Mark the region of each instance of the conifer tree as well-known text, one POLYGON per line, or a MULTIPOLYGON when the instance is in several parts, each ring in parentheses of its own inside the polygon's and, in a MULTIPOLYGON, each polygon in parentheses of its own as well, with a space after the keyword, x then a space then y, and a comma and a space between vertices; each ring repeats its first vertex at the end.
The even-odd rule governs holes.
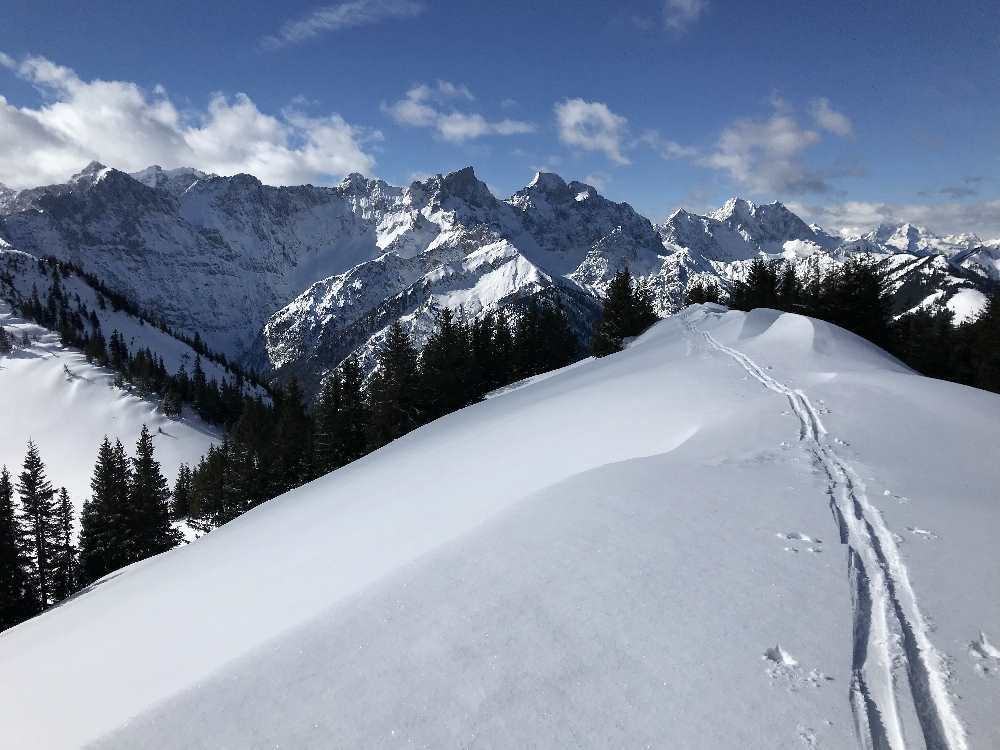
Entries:
POLYGON ((795 311, 800 307, 802 292, 800 283, 796 274, 793 264, 785 262, 778 286, 779 308, 786 311, 795 311))
POLYGON ((778 268, 777 262, 767 260, 758 256, 751 261, 745 278, 734 283, 730 296, 730 308, 748 311, 757 308, 770 308, 774 309, 780 307, 778 268))
POLYGON ((370 419, 367 407, 360 365, 355 357, 351 356, 340 365, 341 382, 341 408, 335 438, 337 449, 337 462, 341 465, 345 465, 367 454, 366 436, 370 419))
POLYGON ((59 528, 53 488, 46 475, 44 463, 34 442, 29 440, 23 468, 20 474, 17 489, 21 502, 24 525, 26 529, 33 581, 38 598, 39 608, 43 610, 53 603, 56 557, 59 545, 59 528))
POLYGON ((604 300, 602 315, 593 333, 591 346, 593 355, 601 357, 621 350, 625 338, 639 335, 657 320, 650 291, 642 285, 636 284, 627 268, 618 272, 609 284, 604 300))
POLYGON ((127 531, 130 474, 128 460, 120 440, 113 445, 106 436, 101 443, 91 481, 91 497, 84 504, 81 516, 79 563, 79 583, 84 584, 90 583, 132 562, 127 531))
POLYGON ((719 289, 716 284, 706 282, 696 279, 689 286, 686 292, 685 299, 685 305, 689 305, 703 303, 718 303, 720 300, 719 289))
POLYGON ((828 320, 849 330, 880 346, 887 347, 890 343, 891 310, 887 294, 885 277, 876 260, 865 256, 852 256, 824 279, 826 308, 823 312, 828 320))
POLYGON ((191 492, 191 468, 183 462, 179 467, 172 495, 171 510, 171 517, 176 520, 187 518, 190 514, 191 492))
POLYGON ((5 466, 0 469, 0 632, 30 617, 39 611, 37 596, 33 590, 28 570, 25 533, 22 523, 15 509, 13 488, 9 472, 5 466))
POLYGON ((341 466, 338 441, 339 427, 344 408, 343 399, 342 377, 339 370, 335 370, 324 379, 317 405, 315 418, 316 426, 314 448, 316 455, 315 462, 319 473, 328 473, 341 466))
MULTIPOLYGON (((273 448, 276 472, 276 494, 292 489, 314 478, 312 459, 313 453, 311 442, 313 431, 313 425, 306 410, 303 393, 297 379, 292 378, 282 393, 276 393, 275 406, 276 427, 273 448)), ((251 459, 240 446, 233 446, 239 450, 241 462, 251 459)))
POLYGON ((3 326, 0 326, 0 355, 9 354, 13 349, 13 345, 11 339, 6 330, 3 326))
POLYGON ((378 356, 378 370, 371 378, 369 393, 371 418, 369 428, 369 444, 372 449, 378 448, 407 433, 419 425, 421 420, 419 408, 419 387, 416 350, 397 319, 390 327, 378 356))
POLYGON ((476 384, 472 376, 471 350, 467 328, 451 309, 445 308, 438 313, 437 328, 427 342, 421 354, 419 375, 421 387, 423 419, 430 421, 473 403, 479 394, 475 393, 476 384))
POLYGON ((995 291, 988 299, 986 306, 975 321, 970 325, 966 334, 970 341, 975 363, 971 368, 972 382, 976 387, 1000 393, 1000 291, 995 291))
POLYGON ((59 491, 57 501, 58 529, 59 533, 57 553, 55 557, 55 562, 53 594, 56 601, 62 600, 76 591, 77 585, 78 552, 72 540, 73 524, 73 511, 66 488, 62 487, 59 491))
POLYGON ((129 486, 129 508, 127 528, 128 548, 131 561, 137 561, 170 549, 180 543, 180 534, 170 525, 169 512, 170 493, 167 482, 156 459, 153 438, 144 424, 136 445, 136 454, 133 460, 132 474, 129 486))

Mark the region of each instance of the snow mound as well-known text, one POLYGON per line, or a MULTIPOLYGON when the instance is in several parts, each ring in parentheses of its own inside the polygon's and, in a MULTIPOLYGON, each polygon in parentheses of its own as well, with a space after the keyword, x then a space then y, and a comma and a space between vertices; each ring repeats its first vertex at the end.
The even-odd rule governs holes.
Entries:
POLYGON ((1000 744, 991 685, 970 669, 949 674, 945 660, 967 651, 971 634, 1000 619, 1000 600, 981 594, 981 570, 995 564, 998 465, 981 461, 981 445, 996 443, 1000 397, 907 373, 839 329, 780 315, 749 316, 705 304, 659 323, 621 354, 563 369, 436 421, 344 468, 269 502, 189 545, 131 567, 62 606, 0 635, 0 722, 12 746, 57 748, 505 746, 789 747, 800 740, 804 726, 819 746, 855 747, 855 726, 873 746, 892 746, 895 737, 922 737, 928 746, 963 748, 1000 744), (840 540, 818 555, 787 555, 774 529, 806 529, 794 541, 840 540), (904 545, 891 532, 918 524, 941 533, 937 544, 904 545), (852 501, 859 517, 839 513, 852 501), (899 440, 933 433, 934 440, 899 440))
POLYGON ((770 309, 762 308, 752 310, 734 321, 733 325, 739 325, 737 337, 740 347, 759 348, 782 352, 782 356, 793 358, 807 357, 813 360, 828 362, 831 370, 850 369, 886 369, 909 372, 909 368, 880 348, 856 335, 829 323, 793 313, 786 313, 770 309))

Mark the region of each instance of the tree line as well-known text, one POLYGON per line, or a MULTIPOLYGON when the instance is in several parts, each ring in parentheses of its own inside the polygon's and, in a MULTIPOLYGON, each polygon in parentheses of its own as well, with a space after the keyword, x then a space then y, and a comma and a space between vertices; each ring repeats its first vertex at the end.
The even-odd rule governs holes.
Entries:
MULTIPOLYGON (((119 441, 102 440, 92 474, 91 495, 83 507, 77 544, 72 543, 72 507, 65 489, 52 490, 36 445, 31 442, 17 487, 0 478, 0 630, 40 612, 114 570, 176 546, 182 540, 170 521, 184 519, 192 526, 206 530, 225 523, 262 502, 345 465, 435 419, 479 401, 494 389, 574 362, 585 353, 558 298, 528 298, 519 308, 467 319, 460 310, 440 309, 435 329, 420 351, 398 321, 391 325, 377 351, 374 371, 366 380, 356 357, 350 357, 326 377, 315 403, 310 409, 296 380, 272 389, 270 401, 232 393, 239 406, 223 412, 226 436, 193 466, 181 465, 171 493, 155 456, 152 436, 144 426, 132 458, 119 441)), ((125 378, 167 383, 202 414, 213 390, 197 363, 191 379, 170 375, 151 352, 130 353, 117 331, 100 347, 93 342, 99 326, 83 339, 56 278, 43 306, 35 293, 26 304, 26 312, 43 325, 55 324, 67 345, 79 346, 125 378)), ((617 350, 656 320, 651 295, 624 270, 614 277, 592 336, 592 353, 602 357, 617 350)))
POLYGON ((433 420, 483 399, 488 392, 518 380, 570 364, 584 353, 573 332, 566 311, 558 300, 529 299, 515 312, 500 311, 470 320, 459 311, 444 308, 437 313, 436 327, 420 351, 398 320, 389 327, 377 351, 374 372, 366 379, 357 358, 352 355, 325 378, 315 404, 310 409, 296 380, 275 391, 272 405, 251 401, 220 444, 211 447, 196 466, 182 466, 176 479, 172 515, 209 528, 226 522, 256 505, 359 458, 433 420))
POLYGON ((883 266, 876 258, 858 255, 825 269, 813 262, 802 276, 798 275, 793 265, 786 261, 757 258, 750 263, 745 277, 733 283, 728 295, 711 282, 694 282, 689 286, 686 303, 725 301, 733 309, 769 308, 803 314, 833 323, 857 334, 882 347, 922 374, 1000 393, 1000 300, 996 291, 989 298, 986 306, 976 318, 954 325, 954 312, 943 306, 922 307, 897 317, 893 316, 887 277, 883 266))
MULTIPOLYGON (((268 393, 269 389, 260 377, 231 363, 222 355, 210 351, 198 334, 189 337, 176 333, 161 321, 155 323, 144 317, 138 307, 126 297, 107 288, 96 279, 71 264, 53 260, 37 260, 39 271, 51 281, 43 297, 35 284, 27 297, 16 302, 15 306, 19 314, 58 334, 63 344, 81 350, 89 362, 110 368, 116 372, 115 384, 123 388, 127 383, 145 397, 156 398, 165 414, 176 418, 188 404, 205 422, 225 426, 235 423, 255 387, 258 392, 268 393), (98 308, 126 312, 136 318, 141 325, 150 325, 187 344, 195 351, 195 357, 191 372, 183 365, 173 374, 168 370, 163 359, 148 347, 131 349, 120 331, 115 330, 106 336, 95 309, 88 308, 77 293, 69 293, 62 284, 66 274, 79 275, 96 291, 98 308), (224 367, 230 376, 221 380, 206 375, 202 358, 224 367)), ((0 353, 5 353, 18 343, 5 333, 0 335, 0 353)), ((13 279, 8 272, 0 280, 13 289, 13 279)))
POLYGON ((0 469, 0 630, 34 616, 109 573, 177 545, 182 539, 169 520, 170 490, 155 455, 152 435, 144 425, 131 458, 118 440, 113 445, 106 436, 100 446, 91 481, 91 496, 83 505, 78 541, 74 542, 73 508, 65 486, 56 490, 49 479, 37 445, 29 440, 22 470, 13 482, 6 465, 0 469))

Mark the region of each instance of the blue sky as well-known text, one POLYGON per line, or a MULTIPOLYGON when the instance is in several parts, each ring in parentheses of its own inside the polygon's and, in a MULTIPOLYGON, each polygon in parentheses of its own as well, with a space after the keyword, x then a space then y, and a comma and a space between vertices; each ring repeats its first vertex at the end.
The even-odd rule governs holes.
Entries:
POLYGON ((345 171, 361 171, 398 183, 471 164, 497 194, 510 194, 541 168, 593 183, 610 198, 628 201, 655 221, 679 206, 704 211, 736 193, 760 200, 780 199, 829 227, 861 227, 883 220, 914 220, 942 232, 968 230, 1000 236, 1000 5, 995 1, 774 2, 706 0, 638 0, 634 2, 462 2, 447 0, 352 0, 343 3, 271 2, 72 3, 7 0, 0 38, 0 182, 17 187, 65 178, 92 157, 128 170, 150 163, 187 164, 220 173, 249 171, 272 183, 335 183, 345 171))

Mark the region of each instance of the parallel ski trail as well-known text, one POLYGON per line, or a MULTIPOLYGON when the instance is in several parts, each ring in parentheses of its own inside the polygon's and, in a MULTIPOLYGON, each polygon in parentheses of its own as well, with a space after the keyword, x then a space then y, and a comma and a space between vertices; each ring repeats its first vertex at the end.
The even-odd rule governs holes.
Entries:
POLYGON ((851 466, 837 455, 825 438, 827 429, 805 393, 777 381, 745 354, 722 344, 706 331, 700 332, 711 347, 735 360, 763 386, 787 398, 800 424, 800 438, 823 468, 829 480, 829 504, 841 530, 841 541, 849 546, 849 571, 853 604, 853 647, 850 699, 860 744, 867 750, 904 750, 907 745, 897 694, 900 682, 891 646, 895 635, 900 641, 906 683, 926 747, 930 750, 968 750, 966 734, 945 685, 947 672, 943 658, 930 641, 928 625, 920 609, 895 539, 877 509, 870 504, 863 482, 851 466))

